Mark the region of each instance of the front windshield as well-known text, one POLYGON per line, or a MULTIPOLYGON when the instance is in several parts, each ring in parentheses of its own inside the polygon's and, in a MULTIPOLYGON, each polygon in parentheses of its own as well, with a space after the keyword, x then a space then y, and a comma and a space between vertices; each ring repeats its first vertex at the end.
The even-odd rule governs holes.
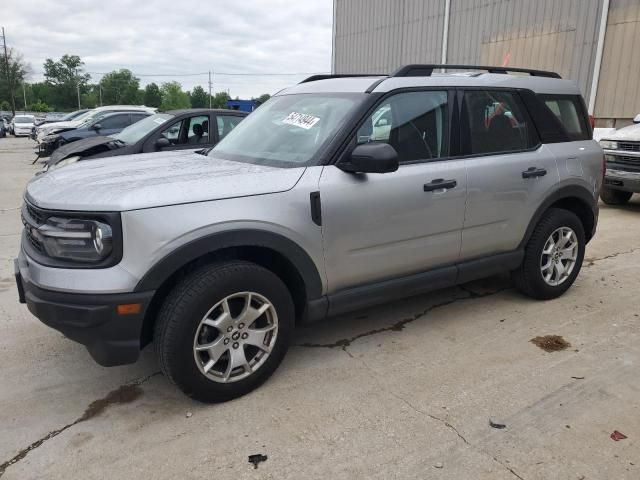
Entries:
POLYGON ((14 119, 14 123, 33 123, 34 119, 33 117, 25 116, 16 116, 14 119))
POLYGON ((209 154, 213 157, 236 161, 271 165, 282 167, 292 167, 310 164, 334 136, 344 123, 347 116, 361 100, 364 94, 320 94, 276 95, 240 122, 209 154))
POLYGON ((84 113, 86 113, 87 112, 75 111, 70 113, 69 113, 60 118, 58 121, 69 121, 75 118, 76 117, 78 117, 84 113))
POLYGON ((172 114, 156 114, 145 118, 125 128, 118 134, 113 136, 114 138, 127 144, 131 144, 135 143, 144 137, 153 130, 174 117, 172 114))

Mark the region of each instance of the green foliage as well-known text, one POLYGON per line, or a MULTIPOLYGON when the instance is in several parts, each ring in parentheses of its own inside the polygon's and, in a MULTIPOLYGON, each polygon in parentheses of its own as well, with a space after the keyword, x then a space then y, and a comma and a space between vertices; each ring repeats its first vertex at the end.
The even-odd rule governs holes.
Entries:
POLYGON ((100 82, 102 89, 102 97, 104 105, 114 104, 115 105, 125 105, 136 104, 138 99, 139 79, 133 76, 132 72, 127 69, 119 69, 121 70, 111 72, 103 76, 100 82))
POLYGON ((0 76, 0 99, 9 103, 12 111, 15 115, 16 97, 21 85, 24 81, 30 67, 24 62, 23 57, 12 49, 8 49, 6 59, 3 50, 0 56, 1 75, 0 76))
POLYGON ((190 100, 192 108, 205 108, 209 106, 209 96, 207 92, 200 86, 195 86, 190 94, 190 100))
POLYGON ((162 103, 162 97, 160 89, 156 83, 150 83, 145 87, 144 92, 144 100, 143 102, 146 106, 159 108, 162 103))
POLYGON ((64 54, 59 61, 55 61, 49 58, 44 62, 44 70, 45 82, 51 87, 48 91, 50 96, 45 97, 48 104, 55 105, 57 109, 68 110, 77 108, 77 90, 79 86, 81 94, 88 92, 87 85, 90 79, 90 75, 83 73, 84 62, 82 62, 79 56, 64 54))
POLYGON ((180 109, 189 108, 191 107, 189 96, 182 89, 180 83, 174 81, 162 83, 160 88, 162 99, 161 110, 165 111, 175 109, 180 109))
POLYGON ((9 102, 5 100, 2 100, 0 103, 0 110, 4 111, 8 111, 11 110, 11 106, 9 102))
POLYGON ((229 99, 230 101, 230 97, 229 94, 225 91, 220 91, 222 92, 215 93, 212 97, 212 108, 226 108, 226 104, 229 99))
POLYGON ((270 99, 271 95, 266 93, 261 95, 255 99, 259 104, 265 103, 266 101, 270 99))
POLYGON ((37 101, 37 102, 30 104, 27 109, 30 111, 35 112, 49 112, 53 111, 53 107, 52 109, 49 105, 40 101, 37 101))

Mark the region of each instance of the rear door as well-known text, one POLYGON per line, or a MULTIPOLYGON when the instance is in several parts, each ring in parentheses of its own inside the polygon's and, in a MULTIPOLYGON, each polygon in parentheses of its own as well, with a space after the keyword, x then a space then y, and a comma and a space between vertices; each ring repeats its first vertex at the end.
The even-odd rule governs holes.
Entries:
POLYGON ((470 89, 459 91, 462 98, 461 123, 461 150, 467 157, 468 192, 461 250, 461 260, 516 250, 535 211, 541 203, 559 183, 559 173, 555 157, 540 141, 538 134, 518 92, 509 90, 470 89))
POLYGON ((320 180, 323 242, 329 293, 355 286, 427 271, 436 267, 455 264, 459 255, 466 194, 465 160, 450 159, 450 103, 454 92, 434 90, 397 93, 381 101, 357 132, 351 143, 384 142, 393 146, 399 154, 400 168, 395 172, 380 174, 356 174, 344 172, 334 165, 324 167, 320 180))

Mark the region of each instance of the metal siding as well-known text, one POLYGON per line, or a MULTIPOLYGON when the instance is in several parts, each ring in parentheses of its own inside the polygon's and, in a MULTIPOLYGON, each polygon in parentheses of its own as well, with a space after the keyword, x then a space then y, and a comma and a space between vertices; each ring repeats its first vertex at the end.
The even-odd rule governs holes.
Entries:
POLYGON ((631 118, 640 113, 640 90, 638 86, 640 79, 640 54, 636 51, 640 43, 640 2, 636 0, 611 0, 604 46, 603 57, 595 108, 595 116, 599 118, 631 118))

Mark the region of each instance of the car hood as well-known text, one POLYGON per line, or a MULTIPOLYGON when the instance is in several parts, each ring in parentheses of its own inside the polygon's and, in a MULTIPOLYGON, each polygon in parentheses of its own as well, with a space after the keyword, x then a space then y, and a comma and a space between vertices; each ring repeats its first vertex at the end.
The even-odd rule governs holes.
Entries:
POLYGON ((617 131, 604 135, 600 138, 607 140, 628 141, 640 141, 640 124, 635 124, 615 130, 617 131))
POLYGON ((190 152, 179 152, 175 151, 110 157, 81 162, 50 171, 34 178, 27 186, 26 195, 32 203, 41 208, 84 211, 123 211, 177 204, 265 194, 287 191, 297 183, 305 168, 280 168, 243 163, 219 159, 190 152))
POLYGON ((98 136, 84 139, 69 143, 58 148, 52 153, 49 159, 46 163, 51 166, 68 157, 79 155, 88 150, 97 146, 107 144, 114 141, 114 138, 106 136, 98 136))
POLYGON ((48 123, 44 124, 41 128, 49 131, 61 129, 72 129, 77 127, 82 122, 72 121, 68 121, 66 122, 58 122, 48 123))

